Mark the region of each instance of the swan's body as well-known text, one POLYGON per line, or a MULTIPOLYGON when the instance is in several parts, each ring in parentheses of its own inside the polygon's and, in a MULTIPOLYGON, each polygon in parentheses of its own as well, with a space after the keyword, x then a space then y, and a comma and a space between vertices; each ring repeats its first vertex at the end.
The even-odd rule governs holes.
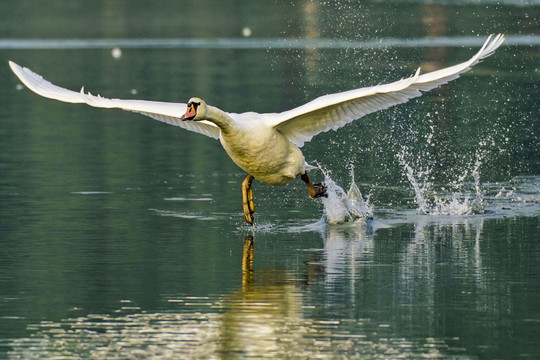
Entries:
POLYGON ((457 65, 421 75, 419 69, 414 76, 391 83, 322 96, 306 104, 291 110, 279 113, 259 114, 254 112, 238 114, 228 113, 209 105, 197 98, 192 98, 188 104, 133 100, 109 99, 84 93, 84 88, 79 92, 70 91, 52 84, 33 72, 10 61, 11 69, 27 87, 41 96, 71 103, 85 103, 91 106, 105 108, 118 108, 143 114, 163 122, 182 127, 219 140, 227 153, 236 164, 249 174, 243 184, 244 212, 247 222, 252 223, 254 209, 251 182, 254 178, 271 185, 284 185, 300 175, 307 184, 312 197, 324 196, 324 187, 310 184, 306 171, 309 167, 306 163, 300 148, 314 136, 320 133, 331 129, 335 130, 364 115, 402 103, 421 95, 422 91, 427 91, 455 79, 481 60, 491 55, 504 42, 504 36, 500 34, 494 37, 490 36, 478 52, 469 60, 457 65))
POLYGON ((241 168, 249 174, 253 175, 258 180, 270 185, 285 185, 301 174, 305 174, 305 161, 301 150, 285 136, 271 126, 263 126, 265 121, 253 121, 253 115, 265 119, 261 115, 253 113, 229 115, 219 109, 208 106, 200 99, 195 98, 190 101, 195 101, 212 111, 207 111, 205 118, 219 125, 221 130, 219 139, 223 147, 232 160, 241 168))

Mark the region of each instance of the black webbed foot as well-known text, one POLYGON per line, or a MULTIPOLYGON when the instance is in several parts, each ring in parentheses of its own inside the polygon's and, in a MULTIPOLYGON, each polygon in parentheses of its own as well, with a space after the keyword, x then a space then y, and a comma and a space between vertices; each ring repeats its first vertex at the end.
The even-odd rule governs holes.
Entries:
POLYGON ((312 185, 312 186, 315 191, 315 195, 312 197, 314 198, 323 197, 327 198, 328 196, 327 191, 327 187, 324 183, 320 182, 322 183, 317 183, 312 185))

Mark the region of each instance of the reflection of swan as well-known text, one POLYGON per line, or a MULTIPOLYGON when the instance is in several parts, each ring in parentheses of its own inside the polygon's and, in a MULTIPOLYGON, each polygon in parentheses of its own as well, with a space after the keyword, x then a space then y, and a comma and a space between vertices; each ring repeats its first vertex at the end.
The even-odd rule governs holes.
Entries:
POLYGON ((370 263, 373 259, 373 235, 370 230, 371 225, 363 219, 359 219, 352 223, 341 226, 331 226, 327 227, 325 235, 325 260, 327 279, 332 282, 335 277, 338 280, 342 278, 347 269, 352 273, 351 282, 357 278, 353 275, 359 262, 370 263))
POLYGON ((199 98, 191 98, 187 104, 131 100, 109 99, 71 91, 52 84, 30 70, 10 62, 11 68, 26 86, 42 96, 70 103, 85 103, 95 107, 110 108, 119 108, 140 113, 164 122, 182 127, 220 140, 224 148, 233 161, 248 174, 242 185, 243 203, 245 219, 249 223, 253 223, 254 206, 251 185, 254 178, 271 185, 285 185, 298 176, 307 184, 311 197, 325 196, 325 185, 312 184, 306 172, 310 167, 305 161, 300 148, 314 136, 324 131, 335 130, 367 114, 405 102, 410 99, 421 95, 422 91, 427 91, 455 79, 481 60, 492 54, 504 41, 503 34, 493 37, 489 37, 477 54, 467 61, 451 67, 420 75, 420 68, 412 77, 387 84, 352 90, 340 93, 322 96, 304 105, 285 112, 269 114, 260 114, 252 112, 239 114, 229 113, 207 104, 199 98))
MULTIPOLYGON (((246 235, 244 242, 242 261, 242 288, 238 291, 225 296, 221 304, 226 310, 223 314, 220 327, 219 345, 220 351, 230 354, 250 354, 250 357, 263 358, 266 354, 274 352, 285 354, 290 350, 302 343, 303 330, 302 293, 292 272, 280 269, 260 269, 254 270, 254 239, 252 235, 246 235)), ((277 356, 274 358, 287 358, 287 356, 277 356)))
MULTIPOLYGON (((356 272, 359 266, 373 264, 374 246, 373 238, 376 230, 381 226, 386 226, 375 221, 360 218, 353 221, 337 225, 328 226, 322 219, 317 223, 299 227, 293 227, 289 229, 292 232, 303 232, 314 231, 319 232, 324 243, 324 248, 322 252, 316 252, 308 262, 308 280, 310 284, 312 278, 317 278, 322 275, 326 282, 327 286, 331 287, 335 284, 342 283, 347 278, 350 282, 350 289, 349 293, 353 302, 354 300, 356 284, 355 283, 358 279, 356 272)), ((344 296, 341 293, 337 296, 344 296)))
MULTIPOLYGON (((312 304, 292 272, 285 270, 254 269, 254 236, 248 235, 245 239, 241 266, 243 271, 242 286, 236 291, 229 294, 205 297, 183 296, 170 298, 169 302, 175 307, 164 312, 130 311, 113 316, 106 314, 94 314, 65 319, 58 322, 46 321, 33 325, 32 337, 12 340, 10 355, 14 358, 77 358, 206 359, 267 358, 284 359, 307 358, 327 359, 344 358, 413 358, 420 357, 426 351, 384 324, 366 319, 356 319, 349 316, 340 317, 331 311, 327 313, 324 305, 316 308, 312 304)), ((326 233, 327 251, 333 252, 332 248, 345 255, 358 251, 372 254, 372 242, 363 238, 370 235, 362 224, 358 226, 342 226, 330 227, 326 233)), ((436 346, 447 347, 443 341, 428 348, 431 356, 441 358, 445 355, 436 346)))

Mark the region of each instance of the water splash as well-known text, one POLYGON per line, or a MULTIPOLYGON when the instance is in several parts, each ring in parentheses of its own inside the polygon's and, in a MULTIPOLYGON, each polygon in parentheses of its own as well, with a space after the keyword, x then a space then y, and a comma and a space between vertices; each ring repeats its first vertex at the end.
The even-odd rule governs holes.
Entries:
POLYGON ((327 197, 322 199, 324 207, 324 216, 328 224, 338 224, 356 220, 361 218, 365 219, 372 218, 373 212, 373 207, 369 202, 369 196, 364 200, 361 192, 354 179, 354 168, 351 164, 351 183, 347 192, 330 178, 329 172, 319 167, 323 173, 325 178, 324 182, 327 188, 327 197))
POLYGON ((482 164, 483 152, 479 150, 476 154, 476 159, 471 169, 465 169, 456 181, 449 184, 454 191, 448 194, 445 187, 438 188, 430 181, 432 168, 419 166, 416 170, 407 159, 412 156, 408 151, 407 147, 403 146, 401 150, 396 156, 404 170, 405 174, 415 193, 415 201, 418 206, 418 212, 421 214, 455 216, 478 214, 484 213, 483 194, 480 183, 480 167, 482 164), (474 191, 470 191, 470 182, 466 181, 472 177, 474 191))

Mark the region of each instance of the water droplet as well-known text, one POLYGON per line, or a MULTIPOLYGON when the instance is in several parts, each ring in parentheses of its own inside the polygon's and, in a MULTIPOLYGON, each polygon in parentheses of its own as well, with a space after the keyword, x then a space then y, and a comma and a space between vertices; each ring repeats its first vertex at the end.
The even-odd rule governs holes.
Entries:
POLYGON ((120 48, 116 47, 111 50, 111 56, 115 59, 119 59, 122 55, 122 50, 120 48))
POLYGON ((242 30, 242 35, 245 37, 249 37, 252 35, 252 31, 251 28, 247 27, 244 27, 242 30))

